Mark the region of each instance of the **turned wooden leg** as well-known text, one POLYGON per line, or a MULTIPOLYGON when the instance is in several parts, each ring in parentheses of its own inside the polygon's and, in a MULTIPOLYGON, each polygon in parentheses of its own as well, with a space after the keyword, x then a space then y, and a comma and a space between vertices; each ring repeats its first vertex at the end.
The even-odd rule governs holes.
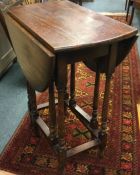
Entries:
POLYGON ((49 112, 50 116, 49 114, 50 118, 50 137, 51 141, 55 141, 57 136, 56 127, 57 127, 56 124, 56 115, 55 104, 54 89, 54 81, 51 81, 49 87, 49 112))
POLYGON ((101 141, 100 149, 100 153, 102 153, 99 155, 102 155, 104 150, 106 146, 107 140, 107 117, 108 113, 109 97, 109 92, 110 88, 111 74, 110 76, 106 76, 106 80, 105 87, 104 97, 102 109, 102 117, 101 132, 99 133, 99 137, 101 141))
POLYGON ((66 160, 66 155, 65 140, 64 136, 65 136, 65 104, 64 99, 65 101, 65 95, 67 79, 67 65, 61 60, 61 56, 58 60, 57 76, 57 80, 58 98, 58 115, 57 119, 58 129, 58 175, 64 175, 64 171, 66 160), (58 69, 58 68, 62 68, 60 69, 58 69))
POLYGON ((65 134, 65 127, 64 122, 65 118, 64 105, 64 92, 66 91, 58 90, 59 95, 58 96, 58 118, 59 116, 58 121, 58 134, 59 138, 58 143, 59 143, 58 154, 58 175, 63 175, 65 174, 64 171, 65 166, 66 162, 66 155, 65 140, 64 138, 65 134))
POLYGON ((71 71, 70 84, 70 102, 69 100, 70 105, 75 105, 76 104, 75 97, 75 64, 71 64, 71 71))
POLYGON ((109 59, 108 58, 107 62, 106 77, 105 88, 103 104, 102 109, 102 117, 101 132, 100 131, 99 136, 101 143, 99 147, 100 151, 100 156, 102 156, 105 148, 106 147, 107 139, 107 118, 108 112, 109 100, 110 84, 112 73, 114 72, 116 64, 117 54, 117 50, 118 46, 115 42, 114 44, 110 46, 110 50, 109 59))
POLYGON ((39 116, 37 109, 36 100, 36 95, 35 91, 31 86, 27 80, 27 87, 28 101, 28 108, 31 121, 31 123, 34 128, 37 135, 38 137, 39 135, 39 128, 37 124, 36 125, 36 121, 39 116))
POLYGON ((69 95, 67 91, 67 87, 65 87, 64 100, 64 106, 65 116, 69 115, 68 114, 67 109, 69 101, 69 95))
POLYGON ((92 118, 90 122, 90 126, 94 129, 97 129, 98 127, 97 115, 98 111, 96 110, 98 110, 98 106, 99 94, 99 90, 100 76, 99 67, 99 63, 97 63, 97 67, 95 81, 94 95, 93 102, 93 107, 92 118))

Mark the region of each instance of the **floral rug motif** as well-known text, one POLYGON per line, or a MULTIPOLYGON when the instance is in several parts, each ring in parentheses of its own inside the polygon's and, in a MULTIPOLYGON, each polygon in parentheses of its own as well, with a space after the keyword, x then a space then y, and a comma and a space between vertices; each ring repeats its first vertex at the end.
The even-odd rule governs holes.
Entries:
MULTIPOLYGON (((134 46, 125 60, 116 69, 112 77, 111 83, 109 104, 108 121, 108 141, 104 156, 101 160, 97 155, 97 149, 91 149, 76 155, 68 159, 66 165, 66 175, 139 175, 140 171, 140 135, 138 122, 137 106, 136 106, 139 99, 140 93, 139 63, 136 46, 134 46)), ((57 175, 57 158, 47 141, 46 137, 42 134, 40 138, 35 136, 35 135, 30 124, 30 120, 27 113, 3 152, 0 157, 0 169, 16 173, 16 174, 33 175, 57 175)), ((91 71, 82 63, 77 64, 76 79, 76 97, 78 105, 82 107, 85 111, 91 115, 92 111, 92 105, 95 75, 92 71, 91 71)), ((74 147, 91 139, 90 133, 87 130, 74 115, 69 109, 65 122, 66 130, 66 145, 68 149, 74 147)), ((105 75, 101 74, 100 98, 98 116, 99 124, 101 117, 101 108, 103 97, 105 75)), ((48 122, 48 109, 40 110, 40 114, 44 121, 48 122)), ((47 100, 47 92, 43 92, 38 98, 38 104, 39 104, 47 100)), ((124 17, 120 16, 115 16, 114 18, 123 22, 124 22, 124 17)))

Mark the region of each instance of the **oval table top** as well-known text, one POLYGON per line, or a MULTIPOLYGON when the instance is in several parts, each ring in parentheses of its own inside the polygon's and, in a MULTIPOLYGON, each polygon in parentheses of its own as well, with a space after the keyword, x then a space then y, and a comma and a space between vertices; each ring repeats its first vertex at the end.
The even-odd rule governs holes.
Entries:
POLYGON ((34 36, 44 45, 48 48, 53 52, 60 52, 68 50, 72 50, 82 48, 91 47, 95 45, 107 44, 120 41, 136 35, 137 29, 131 26, 125 24, 118 21, 97 13, 91 10, 87 9, 69 1, 56 1, 51 1, 43 3, 38 3, 30 5, 12 7, 9 12, 10 15, 27 30, 34 36))

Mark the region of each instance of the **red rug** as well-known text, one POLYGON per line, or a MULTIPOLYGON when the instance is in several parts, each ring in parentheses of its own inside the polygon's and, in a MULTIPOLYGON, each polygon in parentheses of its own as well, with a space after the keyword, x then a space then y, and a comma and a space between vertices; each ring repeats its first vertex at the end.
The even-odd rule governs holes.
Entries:
MULTIPOLYGON (((110 95, 108 119, 108 141, 104 158, 99 159, 96 154, 96 150, 92 149, 79 154, 73 157, 68 159, 66 167, 66 175, 103 175, 101 174, 110 175, 140 175, 140 136, 137 111, 136 106, 140 96, 140 80, 139 63, 136 46, 134 46, 128 56, 119 67, 118 66, 112 78, 111 84, 110 95)), ((33 175, 57 175, 57 159, 43 134, 39 139, 34 134, 30 125, 31 124, 27 113, 1 155, 0 160, 0 169, 16 173, 16 174, 33 175)), ((76 93, 78 104, 91 115, 92 109, 92 101, 94 82, 94 73, 92 72, 81 63, 77 65, 76 93)), ((90 134, 87 130, 69 110, 69 114, 67 117, 65 122, 66 130, 66 139, 67 147, 70 148, 85 142, 90 139, 90 134)), ((103 92, 104 87, 103 86, 105 80, 105 76, 101 75, 100 104, 99 114, 98 116, 100 121, 103 92)), ((47 97, 47 91, 39 96, 38 103, 46 101, 47 97)), ((40 111, 40 114, 47 123, 48 111, 46 108, 45 110, 40 111)), ((122 21, 124 18, 120 16, 115 18, 122 21)))

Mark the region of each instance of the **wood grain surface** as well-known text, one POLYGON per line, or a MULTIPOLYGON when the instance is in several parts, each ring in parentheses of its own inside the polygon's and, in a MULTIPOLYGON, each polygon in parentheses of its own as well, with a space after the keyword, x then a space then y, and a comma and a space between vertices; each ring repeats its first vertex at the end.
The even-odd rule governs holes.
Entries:
POLYGON ((127 38, 136 34, 137 30, 132 27, 115 20, 92 11, 73 3, 68 1, 49 1, 51 2, 39 3, 31 5, 14 7, 14 8, 10 10, 9 14, 14 18, 31 33, 35 36, 46 46, 54 52, 58 52, 64 50, 77 49, 86 47, 90 47, 96 45, 108 43, 118 41, 127 38))

